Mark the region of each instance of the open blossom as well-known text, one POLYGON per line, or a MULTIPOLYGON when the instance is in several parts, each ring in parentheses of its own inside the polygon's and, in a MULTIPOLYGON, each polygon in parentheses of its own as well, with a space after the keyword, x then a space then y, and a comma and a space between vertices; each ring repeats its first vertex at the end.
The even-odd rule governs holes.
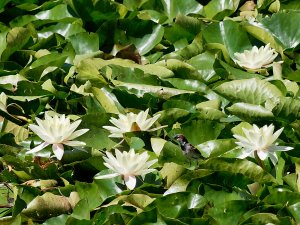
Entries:
POLYGON ((82 129, 75 131, 81 122, 81 120, 78 120, 72 123, 71 123, 69 118, 64 115, 59 115, 51 116, 45 113, 45 120, 43 120, 36 118, 38 125, 30 124, 29 128, 39 136, 44 142, 26 153, 35 153, 39 151, 52 144, 52 149, 54 154, 58 160, 62 159, 64 152, 64 145, 73 146, 73 147, 78 146, 84 146, 86 143, 79 141, 74 141, 72 140, 86 133, 90 129, 82 129))
POLYGON ((109 121, 116 126, 104 126, 102 127, 110 131, 112 133, 108 136, 110 137, 114 137, 119 138, 123 137, 123 134, 127 132, 142 131, 154 131, 159 129, 163 127, 163 126, 151 129, 150 128, 156 121, 160 116, 160 114, 158 114, 153 117, 147 119, 149 110, 148 108, 146 111, 142 111, 137 114, 131 112, 126 114, 127 115, 121 114, 119 114, 119 119, 113 118, 112 117, 109 121))
POLYGON ((95 176, 95 179, 105 179, 115 177, 121 175, 123 178, 127 187, 131 190, 136 186, 136 176, 140 175, 144 175, 151 172, 155 171, 155 169, 149 169, 153 164, 157 162, 157 159, 148 161, 149 157, 148 153, 144 152, 140 154, 135 152, 133 148, 128 152, 125 151, 121 152, 117 149, 115 151, 115 158, 110 152, 106 152, 106 157, 104 156, 103 158, 105 161, 104 165, 115 172, 111 174, 95 176))
POLYGON ((250 50, 245 50, 244 52, 240 53, 234 53, 235 58, 234 61, 240 66, 250 71, 258 71, 263 68, 271 67, 274 60, 277 56, 278 54, 275 50, 270 48, 270 44, 265 45, 267 46, 261 46, 258 50, 257 46, 255 46, 250 50))
POLYGON ((255 158, 254 153, 257 152, 257 156, 262 160, 264 160, 269 157, 274 165, 278 162, 278 158, 275 151, 287 151, 293 149, 292 147, 282 146, 278 146, 274 143, 280 135, 284 128, 279 129, 274 134, 274 125, 272 124, 269 126, 266 125, 260 128, 255 125, 252 126, 252 128, 248 129, 243 128, 243 133, 244 131, 245 136, 237 135, 232 135, 239 141, 235 143, 244 148, 244 153, 238 158, 245 158, 248 156, 255 158))

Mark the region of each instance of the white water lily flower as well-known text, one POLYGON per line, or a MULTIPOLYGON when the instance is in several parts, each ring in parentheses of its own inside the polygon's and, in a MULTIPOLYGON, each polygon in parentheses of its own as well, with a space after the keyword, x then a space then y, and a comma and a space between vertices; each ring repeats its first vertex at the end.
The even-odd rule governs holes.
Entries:
POLYGON ((121 152, 117 149, 115 151, 116 158, 110 152, 106 152, 106 157, 104 156, 103 158, 105 161, 104 165, 108 168, 114 171, 115 173, 104 175, 100 175, 95 177, 95 179, 103 179, 112 178, 121 175, 123 178, 127 187, 131 190, 136 186, 136 176, 140 175, 144 175, 149 173, 155 171, 155 169, 149 169, 153 164, 157 162, 157 159, 148 161, 149 157, 148 153, 144 152, 140 154, 135 152, 133 148, 128 152, 125 151, 121 152))
POLYGON ((235 58, 234 61, 240 66, 250 71, 258 71, 263 68, 271 67, 274 60, 277 56, 278 54, 275 50, 270 48, 270 43, 269 43, 265 46, 261 46, 258 50, 257 46, 255 46, 250 50, 245 50, 244 52, 240 53, 234 53, 235 58))
POLYGON ((71 123, 69 118, 64 115, 56 115, 52 117, 45 113, 45 120, 43 120, 36 118, 37 125, 29 124, 29 128, 39 136, 44 142, 36 147, 27 152, 27 154, 34 153, 40 151, 52 143, 52 149, 54 154, 58 160, 61 160, 64 153, 64 145, 73 146, 73 147, 78 146, 84 146, 86 143, 79 141, 74 141, 72 140, 86 133, 90 129, 82 129, 75 131, 81 122, 81 120, 78 120, 72 123, 71 123))
POLYGON ((154 131, 166 126, 161 126, 156 128, 150 129, 150 128, 156 121, 160 116, 160 114, 155 115, 155 116, 148 119, 147 120, 149 109, 145 110, 147 111, 142 111, 137 114, 135 114, 131 112, 126 114, 127 115, 121 114, 119 114, 119 119, 113 118, 112 117, 109 121, 116 126, 104 126, 102 127, 110 131, 112 133, 108 136, 110 137, 114 137, 119 138, 123 137, 123 134, 127 132, 142 131, 154 131))
POLYGON ((244 151, 242 155, 237 158, 245 158, 248 156, 255 158, 254 153, 257 152, 257 156, 262 160, 264 160, 269 157, 274 165, 278 162, 278 158, 275 151, 287 151, 293 149, 292 147, 282 146, 278 146, 274 143, 280 135, 284 128, 279 129, 274 134, 274 125, 272 124, 269 126, 266 125, 261 128, 258 127, 254 124, 251 129, 242 128, 245 135, 245 137, 240 135, 232 135, 240 142, 236 142, 236 144, 244 148, 244 151))

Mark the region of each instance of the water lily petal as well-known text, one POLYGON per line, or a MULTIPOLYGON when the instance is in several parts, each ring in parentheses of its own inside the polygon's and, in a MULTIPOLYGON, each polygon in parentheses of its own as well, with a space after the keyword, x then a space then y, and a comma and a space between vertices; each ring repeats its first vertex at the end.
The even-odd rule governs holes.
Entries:
POLYGON ((121 174, 115 173, 111 173, 111 174, 97 175, 93 178, 96 179, 108 179, 116 177, 120 175, 121 174))
POLYGON ((49 145, 49 143, 45 142, 43 142, 43 143, 30 150, 25 153, 28 154, 35 153, 39 151, 40 151, 49 145))
POLYGON ((157 130, 162 128, 163 127, 155 128, 150 130, 150 128, 157 120, 160 116, 160 114, 158 114, 148 119, 147 120, 149 109, 144 110, 146 111, 141 111, 137 114, 130 112, 125 115, 123 114, 119 114, 119 118, 112 118, 109 120, 114 126, 103 126, 103 128, 108 130, 111 134, 108 136, 111 137, 119 138, 123 137, 123 134, 128 132, 137 131, 152 131, 157 130))
POLYGON ((79 130, 78 130, 72 133, 68 138, 70 140, 74 139, 84 134, 90 130, 88 129, 81 129, 79 130))
POLYGON ((69 146, 76 147, 84 146, 87 144, 85 142, 79 141, 65 141, 62 143, 69 146))
POLYGON ((268 152, 263 150, 259 150, 261 151, 257 151, 257 153, 258 157, 262 160, 265 160, 268 156, 268 152))
POLYGON ((132 175, 128 175, 130 176, 124 176, 124 180, 126 185, 128 188, 128 189, 133 190, 135 188, 136 184, 136 177, 132 175))
POLYGON ((52 137, 47 134, 49 133, 45 133, 45 130, 39 126, 32 124, 31 123, 28 127, 42 139, 42 140, 47 141, 50 143, 54 141, 53 140, 52 137))
POLYGON ((278 158, 275 152, 269 152, 269 154, 268 154, 270 159, 274 166, 275 165, 276 165, 278 161, 278 158))
POLYGON ((58 160, 61 160, 63 156, 64 152, 64 148, 63 144, 54 144, 52 145, 52 149, 54 153, 54 154, 58 160))

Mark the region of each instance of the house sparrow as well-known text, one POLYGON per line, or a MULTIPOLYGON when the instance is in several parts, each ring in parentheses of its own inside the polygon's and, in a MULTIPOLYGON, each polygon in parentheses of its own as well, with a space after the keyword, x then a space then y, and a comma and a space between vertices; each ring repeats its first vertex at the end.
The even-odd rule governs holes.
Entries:
POLYGON ((178 141, 184 154, 185 155, 189 158, 192 159, 196 159, 203 158, 198 150, 191 144, 188 141, 183 134, 178 134, 174 136, 174 139, 178 141))

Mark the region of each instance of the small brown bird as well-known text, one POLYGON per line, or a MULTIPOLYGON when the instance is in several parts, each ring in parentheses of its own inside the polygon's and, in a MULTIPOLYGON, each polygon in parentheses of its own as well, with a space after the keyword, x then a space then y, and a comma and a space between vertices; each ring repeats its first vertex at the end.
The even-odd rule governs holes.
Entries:
POLYGON ((185 155, 189 158, 192 159, 196 159, 203 158, 198 150, 191 144, 188 141, 183 134, 178 134, 174 136, 174 139, 178 141, 184 154, 185 155))

